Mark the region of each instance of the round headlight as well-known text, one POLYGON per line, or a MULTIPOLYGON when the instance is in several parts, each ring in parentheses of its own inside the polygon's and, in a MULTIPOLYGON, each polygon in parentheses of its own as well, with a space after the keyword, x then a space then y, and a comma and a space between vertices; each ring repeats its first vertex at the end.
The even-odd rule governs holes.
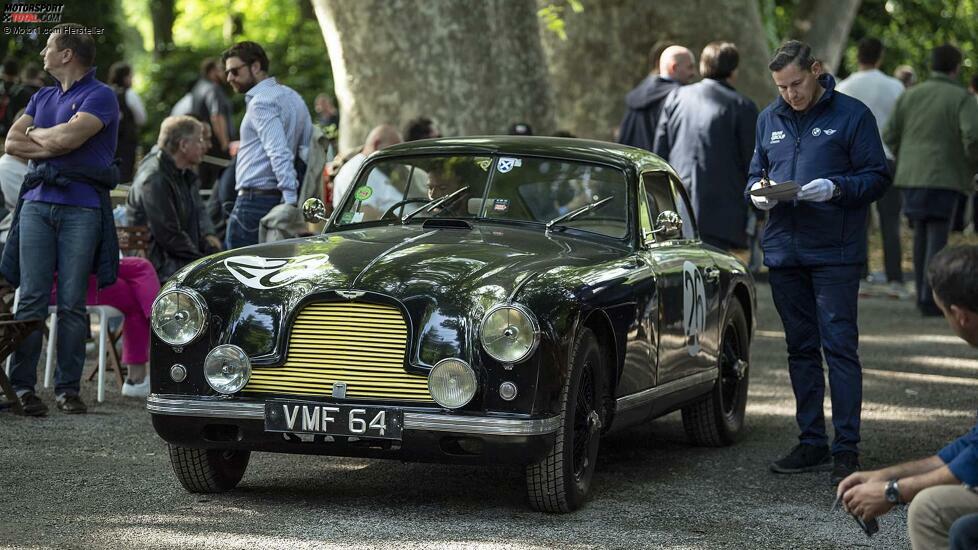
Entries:
POLYGON ((459 408, 469 403, 474 396, 478 385, 475 373, 469 365, 458 359, 449 358, 439 361, 431 370, 428 377, 428 383, 429 391, 436 403, 443 407, 452 409, 459 408))
POLYGON ((495 360, 505 363, 515 363, 530 357, 538 342, 540 332, 538 323, 532 313, 522 305, 516 304, 500 304, 490 309, 482 321, 480 332, 480 337, 483 348, 495 360))
POLYGON ((251 370, 250 360, 243 350, 237 346, 225 344, 216 347, 209 352, 205 359, 204 366, 204 374, 209 385, 218 392, 224 394, 231 394, 239 391, 246 385, 250 378, 251 370))
POLYGON ((196 291, 184 288, 178 288, 166 292, 157 297, 152 309, 152 327, 155 334, 166 343, 175 346, 185 345, 198 337, 203 331, 206 321, 207 312, 204 300, 196 291))

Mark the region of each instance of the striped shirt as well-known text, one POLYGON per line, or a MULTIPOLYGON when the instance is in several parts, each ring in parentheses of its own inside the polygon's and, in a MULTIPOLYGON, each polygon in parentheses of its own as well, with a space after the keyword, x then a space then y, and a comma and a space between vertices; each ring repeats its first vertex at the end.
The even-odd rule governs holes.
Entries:
POLYGON ((256 84, 244 95, 247 106, 240 130, 240 143, 236 164, 236 190, 280 189, 285 203, 296 204, 301 174, 297 176, 294 164, 295 153, 308 146, 312 130, 311 118, 308 109, 299 94, 289 87, 278 84, 272 76, 256 84))

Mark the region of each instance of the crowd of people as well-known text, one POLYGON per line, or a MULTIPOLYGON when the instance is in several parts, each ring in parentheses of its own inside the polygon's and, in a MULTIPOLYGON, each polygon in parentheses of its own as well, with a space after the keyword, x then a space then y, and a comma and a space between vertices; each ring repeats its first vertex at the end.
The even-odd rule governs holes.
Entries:
MULTIPOLYGON (((858 454, 863 375, 858 355, 857 301, 861 282, 868 277, 869 208, 875 203, 882 235, 886 281, 898 295, 903 286, 900 238, 901 212, 912 225, 916 304, 923 316, 944 315, 959 336, 978 346, 978 290, 973 283, 978 261, 974 247, 944 250, 951 228, 978 220, 973 200, 978 153, 978 77, 968 91, 957 83, 963 54, 948 44, 933 49, 930 78, 919 84, 907 66, 891 77, 881 73, 884 45, 869 37, 858 44, 858 71, 838 83, 804 43, 789 40, 778 49, 768 67, 780 97, 762 110, 736 89, 740 54, 732 42, 711 42, 698 57, 681 44, 658 44, 650 54, 651 74, 627 95, 618 141, 656 153, 675 167, 692 201, 702 241, 724 250, 752 250, 752 268, 763 259, 784 329, 799 432, 797 446, 769 466, 782 475, 829 469, 847 508, 868 519, 884 513, 895 504, 912 501, 911 538, 917 548, 947 536, 957 515, 942 513, 942 498, 967 502, 954 508, 978 515, 978 499, 945 488, 959 482, 975 484, 976 431, 921 462, 861 473, 858 454), (835 434, 830 446, 822 406, 825 390, 822 356, 827 363, 835 434), (798 188, 791 199, 772 199, 765 190, 790 183, 798 188)), ((147 396, 150 309, 159 285, 188 263, 218 251, 296 235, 306 230, 298 207, 308 196, 321 196, 329 209, 338 208, 363 163, 374 152, 397 143, 441 136, 436 121, 423 116, 412 119, 401 133, 389 123, 376 126, 357 151, 335 154, 339 114, 328 94, 316 97, 313 117, 300 95, 271 75, 271 62, 260 44, 245 41, 231 46, 220 59, 204 59, 198 80, 161 124, 155 146, 137 161, 137 135, 148 116, 132 85, 132 68, 122 62, 111 67, 108 85, 95 79, 95 42, 65 23, 55 28, 42 52, 43 68, 56 82, 41 87, 39 67, 4 63, 0 79, 0 130, 6 138, 0 173, 7 215, 0 227, 0 274, 19 291, 17 319, 45 317, 50 305, 58 306, 56 406, 65 413, 86 413, 79 389, 88 329, 87 305, 112 304, 125 314, 123 361, 128 372, 123 395, 147 396), (130 183, 122 224, 148 227, 151 236, 145 257, 120 255, 109 191, 121 182, 130 183), (224 84, 245 98, 246 110, 238 126, 224 84), (212 190, 206 205, 200 190, 212 190)), ((34 391, 42 336, 39 330, 26 338, 13 354, 9 376, 26 415, 43 416, 49 409, 34 391)), ((961 536, 975 536, 977 516, 957 529, 961 536)), ((517 121, 508 133, 532 136, 530 124, 517 121)), ((431 177, 432 198, 440 179, 431 177)))

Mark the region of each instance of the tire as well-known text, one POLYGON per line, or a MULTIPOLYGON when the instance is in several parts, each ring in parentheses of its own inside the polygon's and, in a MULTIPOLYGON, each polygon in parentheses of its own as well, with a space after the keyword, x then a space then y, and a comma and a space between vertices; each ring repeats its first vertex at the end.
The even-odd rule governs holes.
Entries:
POLYGON ((749 332, 746 317, 739 301, 733 298, 727 309, 722 327, 717 382, 707 397, 682 409, 683 424, 688 438, 694 444, 704 446, 723 446, 730 445, 737 441, 744 431, 746 406, 749 380, 749 332))
POLYGON ((585 328, 576 340, 567 379, 561 393, 561 419, 554 446, 542 461, 526 466, 526 480, 530 506, 537 511, 552 513, 566 513, 580 508, 586 499, 595 469, 601 429, 604 417, 606 393, 604 356, 592 331, 585 328))
POLYGON ((241 480, 247 468, 250 457, 250 451, 213 450, 187 448, 168 444, 171 464, 177 478, 186 490, 193 493, 216 493, 223 492, 233 489, 241 480))

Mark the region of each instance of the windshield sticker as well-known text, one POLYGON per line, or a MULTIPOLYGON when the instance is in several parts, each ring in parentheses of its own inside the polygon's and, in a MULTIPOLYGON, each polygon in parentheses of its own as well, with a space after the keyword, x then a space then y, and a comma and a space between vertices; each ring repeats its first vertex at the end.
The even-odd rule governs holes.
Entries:
POLYGON ((247 287, 259 290, 264 290, 278 288, 302 279, 308 279, 320 272, 328 263, 328 254, 313 254, 286 258, 267 258, 249 255, 236 256, 223 260, 224 265, 235 278, 247 287))
POLYGON ((521 167, 522 163, 521 159, 505 157, 502 157, 498 159, 497 168, 500 173, 507 173, 511 171, 514 167, 521 167))
POLYGON ((344 212, 340 217, 340 222, 344 224, 351 223, 354 214, 355 213, 347 211, 349 212, 344 212))
POLYGON ((492 160, 490 159, 485 159, 478 161, 477 164, 484 172, 489 170, 492 164, 492 160))
POLYGON ((363 212, 357 212, 352 215, 352 223, 359 223, 363 220, 365 213, 363 212))
POLYGON ((507 211, 509 207, 510 201, 506 199, 495 199, 493 202, 493 211, 502 213, 507 211))
POLYGON ((705 328, 705 315, 706 302, 705 289, 702 275, 696 265, 689 261, 685 261, 683 265, 683 325, 686 341, 687 351, 690 356, 696 356, 701 349, 699 337, 705 328))
POLYGON ((356 200, 362 201, 366 201, 371 197, 373 193, 373 189, 366 185, 364 185, 356 189, 354 196, 356 200))

